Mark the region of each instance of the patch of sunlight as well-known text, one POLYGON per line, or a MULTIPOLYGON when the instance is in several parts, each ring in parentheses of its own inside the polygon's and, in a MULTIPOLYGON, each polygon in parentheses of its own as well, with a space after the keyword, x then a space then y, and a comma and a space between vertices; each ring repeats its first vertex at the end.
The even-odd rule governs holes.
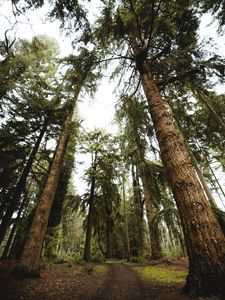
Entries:
POLYGON ((131 268, 138 273, 143 279, 148 280, 160 282, 185 282, 187 274, 187 272, 186 271, 182 271, 170 270, 169 269, 152 266, 148 266, 142 267, 141 267, 136 266, 131 268))
POLYGON ((95 265, 94 268, 94 273, 96 273, 101 276, 106 276, 108 272, 108 268, 107 265, 95 265))

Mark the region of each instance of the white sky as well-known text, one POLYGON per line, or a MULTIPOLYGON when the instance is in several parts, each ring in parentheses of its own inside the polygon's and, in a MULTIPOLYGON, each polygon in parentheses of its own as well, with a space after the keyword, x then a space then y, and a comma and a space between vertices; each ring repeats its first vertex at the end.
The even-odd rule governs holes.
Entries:
MULTIPOLYGON (((86 98, 81 100, 78 106, 80 118, 83 119, 82 126, 88 130, 92 130, 97 127, 103 128, 112 133, 116 133, 118 129, 116 125, 113 125, 114 111, 114 105, 116 101, 113 91, 115 87, 107 78, 104 78, 101 85, 99 87, 94 99, 86 98)), ((59 30, 59 22, 50 22, 45 20, 46 7, 26 14, 27 18, 23 17, 19 18, 20 22, 16 27, 16 37, 31 39, 36 35, 44 34, 55 38, 59 44, 62 56, 72 53, 72 49, 70 39, 65 37, 59 30)), ((4 38, 4 34, 5 30, 10 28, 10 22, 14 25, 15 20, 11 12, 10 0, 0 0, 0 39, 4 38)), ((210 25, 210 19, 207 15, 203 17, 200 28, 200 36, 206 38, 210 37, 215 38, 216 26, 213 24, 210 25)), ((216 43, 213 43, 217 53, 223 55, 225 54, 224 37, 216 37, 216 43)), ((75 177, 76 187, 79 193, 84 192, 84 186, 79 178, 83 167, 80 166, 75 177)), ((225 91, 225 87, 223 86, 218 87, 218 92, 221 93, 225 91)))

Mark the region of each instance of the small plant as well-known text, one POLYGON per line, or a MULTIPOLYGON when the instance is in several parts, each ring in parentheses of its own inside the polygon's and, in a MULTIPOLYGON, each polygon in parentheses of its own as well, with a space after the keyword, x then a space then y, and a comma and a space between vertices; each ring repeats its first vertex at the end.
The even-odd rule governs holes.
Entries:
POLYGON ((53 262, 56 264, 62 264, 66 262, 64 258, 65 257, 59 257, 53 262))
POLYGON ((99 276, 106 277, 108 273, 108 269, 107 265, 98 265, 94 266, 94 272, 99 276))
POLYGON ((92 257, 92 262, 99 263, 101 263, 105 261, 105 257, 102 256, 104 255, 97 253, 95 254, 93 254, 92 257))
POLYGON ((133 263, 143 263, 147 261, 146 257, 142 256, 134 256, 130 258, 130 262, 133 263))
POLYGON ((94 270, 93 266, 88 264, 86 264, 83 268, 83 273, 88 274, 92 274, 94 270))
POLYGON ((133 263, 138 263, 139 261, 139 260, 137 256, 134 256, 130 257, 130 262, 133 263))

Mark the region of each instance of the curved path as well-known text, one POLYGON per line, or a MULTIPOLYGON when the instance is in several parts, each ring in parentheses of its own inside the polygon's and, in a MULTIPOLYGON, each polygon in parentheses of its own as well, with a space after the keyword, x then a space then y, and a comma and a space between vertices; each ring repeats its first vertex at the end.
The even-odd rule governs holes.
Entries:
POLYGON ((120 262, 115 262, 110 264, 109 265, 109 274, 108 278, 105 283, 103 288, 100 293, 101 294, 94 298, 97 300, 114 300, 118 299, 125 300, 143 300, 147 299, 145 292, 145 288, 142 282, 134 271, 132 271, 129 267, 124 264, 120 262))

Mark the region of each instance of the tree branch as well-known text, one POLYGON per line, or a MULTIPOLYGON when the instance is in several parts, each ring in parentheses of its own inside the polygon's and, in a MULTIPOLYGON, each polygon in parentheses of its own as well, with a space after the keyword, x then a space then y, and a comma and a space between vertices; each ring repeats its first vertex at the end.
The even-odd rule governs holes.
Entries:
POLYGON ((170 77, 167 79, 160 81, 157 83, 158 87, 162 87, 163 88, 169 83, 175 82, 178 81, 182 81, 188 77, 189 77, 196 74, 201 72, 203 68, 199 67, 198 68, 190 70, 186 72, 180 74, 176 76, 170 77))
POLYGON ((129 0, 130 8, 134 15, 136 20, 136 23, 137 25, 140 38, 140 40, 143 47, 144 45, 144 40, 142 38, 141 25, 139 21, 139 17, 138 16, 133 5, 133 1, 131 0, 129 0))

